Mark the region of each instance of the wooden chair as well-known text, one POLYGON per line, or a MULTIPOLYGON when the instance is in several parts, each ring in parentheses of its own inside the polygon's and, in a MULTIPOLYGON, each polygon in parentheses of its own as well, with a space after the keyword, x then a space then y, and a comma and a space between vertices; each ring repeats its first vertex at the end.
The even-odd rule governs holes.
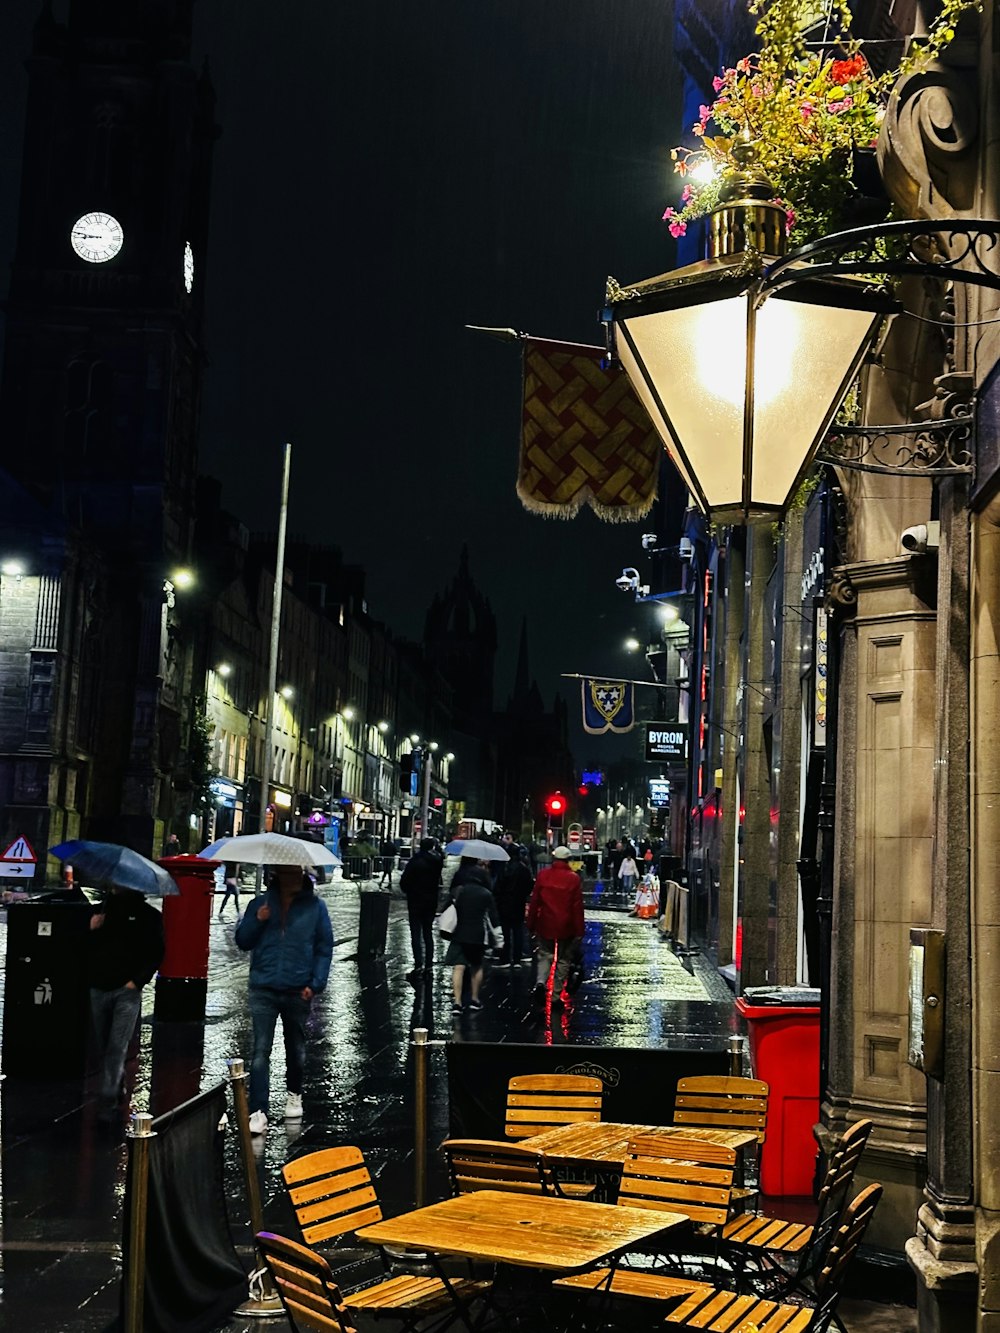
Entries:
MULTIPOLYGON (((696 1127, 754 1131, 759 1145, 765 1140, 769 1086, 764 1081, 749 1078, 726 1076, 692 1076, 677 1081, 673 1124, 696 1127)), ((740 1206, 747 1206, 759 1195, 756 1185, 747 1185, 742 1176, 732 1198, 740 1206)))
POLYGON ((505 1133, 507 1138, 520 1139, 536 1135, 568 1123, 602 1121, 603 1084, 599 1078, 585 1076, 541 1074, 511 1077, 508 1086, 505 1133))
POLYGON ((547 1174, 543 1154, 505 1141, 452 1139, 441 1144, 446 1157, 453 1196, 484 1189, 502 1190, 520 1193, 547 1194, 556 1192, 547 1174))
POLYGON ((635 1207, 658 1208, 686 1214, 693 1222, 705 1228, 719 1230, 728 1219, 737 1157, 735 1150, 722 1145, 674 1137, 658 1137, 651 1135, 637 1138, 629 1142, 619 1189, 618 1204, 635 1207))
MULTIPOLYGON (((283 1179, 305 1243, 310 1246, 348 1236, 360 1227, 380 1221, 383 1215, 361 1149, 350 1146, 318 1151, 295 1159, 282 1168, 283 1179)), ((447 1287, 440 1277, 397 1274, 343 1294, 344 1305, 351 1315, 361 1310, 376 1317, 389 1317, 402 1320, 402 1333, 415 1328, 424 1318, 454 1309, 454 1297, 466 1303, 489 1289, 490 1283, 450 1278, 447 1287)))
POLYGON ((554 1287, 584 1295, 600 1310, 601 1292, 635 1302, 645 1302, 660 1326, 705 1330, 709 1333, 730 1333, 753 1326, 760 1333, 825 1333, 834 1318, 846 1273, 883 1191, 881 1185, 870 1185, 845 1210, 815 1283, 815 1298, 811 1305, 781 1303, 752 1294, 742 1294, 706 1283, 674 1278, 649 1271, 616 1270, 611 1287, 606 1286, 610 1270, 598 1270, 557 1280, 554 1287))
POLYGON ((307 1247, 269 1232, 259 1232, 256 1237, 257 1244, 271 1274, 293 1333, 303 1330, 318 1330, 322 1333, 357 1333, 347 1316, 340 1292, 327 1261, 307 1247))
POLYGON ((819 1194, 817 1215, 812 1223, 799 1223, 752 1213, 744 1213, 728 1222, 722 1231, 722 1251, 724 1257, 752 1288, 760 1293, 783 1294, 802 1288, 819 1271, 848 1199, 857 1166, 873 1126, 871 1119, 862 1119, 849 1126, 833 1146, 819 1194))

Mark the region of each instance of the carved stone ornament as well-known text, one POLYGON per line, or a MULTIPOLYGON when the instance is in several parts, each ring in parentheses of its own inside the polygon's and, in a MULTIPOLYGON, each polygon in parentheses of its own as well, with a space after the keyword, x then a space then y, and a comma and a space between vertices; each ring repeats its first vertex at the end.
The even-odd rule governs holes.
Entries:
POLYGON ((853 607, 857 602, 857 591, 851 579, 849 571, 844 568, 835 568, 831 573, 826 590, 826 603, 828 611, 846 607, 853 607))
POLYGON ((886 191, 908 217, 932 219, 959 217, 974 210, 977 178, 975 143, 979 129, 977 81, 970 70, 936 63, 903 76, 892 92, 879 138, 878 159, 886 191))

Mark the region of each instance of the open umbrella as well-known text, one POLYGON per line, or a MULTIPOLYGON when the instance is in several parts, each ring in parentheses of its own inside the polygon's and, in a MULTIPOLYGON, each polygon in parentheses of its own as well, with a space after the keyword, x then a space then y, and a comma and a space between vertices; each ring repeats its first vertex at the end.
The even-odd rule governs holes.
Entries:
POLYGON ((304 868, 312 866, 335 867, 342 864, 341 860, 322 844, 272 832, 265 832, 220 838, 198 854, 202 859, 258 865, 292 865, 304 868))
POLYGON ((459 839, 448 843, 445 848, 446 854, 488 861, 506 861, 510 859, 506 850, 498 844, 479 839, 459 839))
POLYGON ((115 844, 82 840, 71 840, 52 847, 49 853, 64 862, 71 862, 78 877, 96 887, 113 885, 151 896, 179 895, 180 890, 168 872, 147 858, 127 847, 115 844))

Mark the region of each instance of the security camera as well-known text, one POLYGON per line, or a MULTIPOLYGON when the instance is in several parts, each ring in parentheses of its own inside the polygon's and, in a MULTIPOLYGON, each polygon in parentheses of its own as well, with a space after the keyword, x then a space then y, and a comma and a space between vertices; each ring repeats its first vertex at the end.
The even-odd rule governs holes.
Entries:
POLYGON ((641 536, 641 543, 643 550, 647 551, 653 549, 656 545, 658 538, 656 533, 643 533, 641 536))
POLYGON ((940 521, 930 521, 925 524, 918 524, 906 528, 901 535, 900 541, 903 551, 909 554, 923 554, 929 551, 938 549, 940 542, 940 521))
POLYGON ((631 591, 639 586, 639 575, 637 570, 631 567, 627 567, 622 570, 621 574, 616 580, 616 585, 621 591, 626 592, 631 591))

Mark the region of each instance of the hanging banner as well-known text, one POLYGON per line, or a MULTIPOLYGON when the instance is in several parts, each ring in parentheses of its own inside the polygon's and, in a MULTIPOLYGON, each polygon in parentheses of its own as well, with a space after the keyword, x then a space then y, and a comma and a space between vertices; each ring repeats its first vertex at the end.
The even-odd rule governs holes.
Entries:
POLYGON ((600 347, 525 338, 523 356, 522 430, 516 492, 527 509, 550 517, 573 518, 587 503, 603 521, 635 521, 649 513, 655 498, 662 445, 625 372, 616 367, 602 367, 606 352, 600 347))
POLYGON ((599 735, 607 732, 622 733, 630 731, 634 725, 634 687, 630 682, 583 679, 581 683, 582 705, 582 720, 584 731, 592 735, 599 735))

